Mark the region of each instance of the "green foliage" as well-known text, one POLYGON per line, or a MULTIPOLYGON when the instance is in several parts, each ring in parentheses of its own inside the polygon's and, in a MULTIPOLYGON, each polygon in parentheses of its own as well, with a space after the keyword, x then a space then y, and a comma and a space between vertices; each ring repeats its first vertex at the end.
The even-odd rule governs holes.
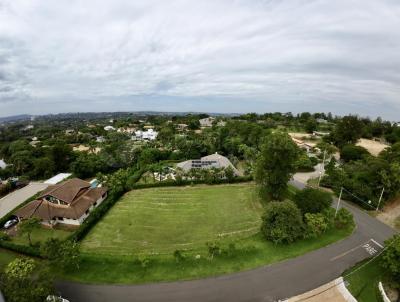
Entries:
POLYGON ((330 207, 332 203, 332 198, 330 193, 325 192, 321 190, 310 188, 306 188, 295 193, 294 201, 303 214, 304 215, 307 213, 318 213, 322 212, 330 207))
POLYGON ((386 248, 382 256, 382 266, 389 271, 392 277, 394 282, 395 287, 400 288, 400 235, 397 234, 385 242, 386 248))
POLYGON ((353 217, 353 216, 351 213, 351 212, 344 208, 341 208, 337 213, 335 220, 335 224, 336 228, 341 229, 347 228, 350 226, 354 226, 355 224, 353 217))
POLYGON ((350 116, 345 116, 337 122, 335 129, 331 136, 336 146, 341 147, 348 144, 353 144, 357 143, 358 139, 361 138, 363 128, 363 124, 358 117, 353 115, 348 115, 350 116))
POLYGON ((50 238, 42 245, 40 251, 42 256, 50 261, 52 266, 65 272, 70 270, 79 269, 79 257, 80 253, 78 244, 76 242, 68 240, 64 241, 59 240, 54 238, 50 238))
POLYGON ((263 144, 260 155, 257 162, 255 177, 257 182, 260 186, 264 199, 268 196, 272 197, 273 199, 280 200, 284 197, 287 189, 287 184, 295 171, 295 163, 299 154, 299 149, 287 134, 277 132, 268 136, 265 143, 263 144))
POLYGON ((316 120, 313 118, 309 118, 305 124, 305 129, 307 133, 312 133, 317 130, 317 125, 318 127, 316 120))
POLYGON ((364 158, 363 157, 371 154, 364 148, 360 146, 350 145, 344 145, 340 151, 340 158, 346 162, 359 160, 364 158))
POLYGON ((306 226, 306 237, 313 238, 319 237, 321 235, 329 228, 329 223, 326 216, 324 214, 320 213, 316 213, 314 214, 310 213, 306 213, 304 217, 306 226))
POLYGON ((0 280, 2 291, 7 301, 12 302, 43 302, 47 296, 53 292, 52 279, 47 269, 40 265, 32 259, 23 258, 19 258, 9 263, 4 272, 1 276, 1 280, 0 280))
POLYGON ((271 202, 266 206, 265 213, 262 218, 263 223, 261 229, 267 240, 269 240, 275 243, 291 243, 302 237, 304 233, 304 225, 300 211, 292 201, 285 201, 281 202, 271 202))
POLYGON ((175 250, 173 254, 174 257, 176 262, 178 263, 182 263, 185 259, 185 258, 182 251, 180 250, 175 250))
POLYGON ((217 256, 221 254, 221 249, 217 242, 207 242, 206 244, 208 251, 208 255, 210 259, 213 259, 215 255, 216 256, 217 256))
POLYGON ((31 234, 33 230, 39 228, 40 226, 40 219, 36 218, 37 217, 33 217, 21 221, 18 226, 19 231, 23 234, 27 234, 29 242, 29 245, 32 246, 31 234))
POLYGON ((299 158, 297 160, 295 164, 296 166, 296 171, 299 172, 310 172, 314 171, 314 167, 317 163, 317 159, 314 157, 309 157, 306 152, 302 151, 304 152, 300 152, 299 158))

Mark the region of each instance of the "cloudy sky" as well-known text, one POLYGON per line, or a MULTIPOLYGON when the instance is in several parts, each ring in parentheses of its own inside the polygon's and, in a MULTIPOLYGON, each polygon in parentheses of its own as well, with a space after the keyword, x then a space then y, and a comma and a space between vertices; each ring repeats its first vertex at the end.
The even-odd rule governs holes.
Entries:
POLYGON ((138 110, 232 112, 307 111, 330 111, 337 114, 354 113, 374 117, 379 115, 387 119, 400 120, 400 0, 248 0, 238 1, 218 0, 125 0, 87 0, 83 1, 63 0, 0 0, 0 116, 28 113, 32 114, 85 111, 134 111, 138 110))

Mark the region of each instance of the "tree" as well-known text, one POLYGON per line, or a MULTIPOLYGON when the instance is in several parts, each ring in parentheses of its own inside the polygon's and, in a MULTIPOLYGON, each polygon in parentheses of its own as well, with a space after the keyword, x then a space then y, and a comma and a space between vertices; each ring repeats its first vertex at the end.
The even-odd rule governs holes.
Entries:
POLYGON ((52 265, 52 266, 60 269, 64 271, 68 271, 73 270, 79 268, 79 255, 80 257, 79 247, 77 243, 69 240, 63 241, 53 238, 49 238, 41 248, 41 255, 48 259, 52 265))
POLYGON ((359 160, 366 156, 371 154, 364 148, 360 146, 350 145, 346 145, 344 146, 343 146, 340 152, 340 158, 344 161, 346 162, 359 160))
POLYGON ((396 287, 400 287, 400 235, 397 234, 385 242, 386 249, 383 253, 382 258, 382 266, 389 271, 391 275, 395 282, 396 287))
POLYGON ((337 213, 336 217, 335 218, 335 226, 340 229, 341 229, 354 225, 354 221, 353 216, 351 213, 351 212, 344 208, 341 208, 337 213))
POLYGON ((32 245, 31 237, 31 233, 36 229, 40 228, 40 221, 38 218, 34 217, 30 218, 23 220, 22 221, 18 226, 19 229, 22 234, 27 234, 29 243, 29 245, 32 245))
POLYGON ((53 281, 47 268, 38 264, 34 259, 18 258, 8 264, 4 272, 1 276, 0 282, 2 291, 5 297, 8 302, 40 302, 45 301, 46 297, 53 292, 53 281))
POLYGON ((269 196, 277 200, 282 200, 287 190, 287 184, 295 171, 296 167, 296 163, 299 153, 299 149, 287 134, 276 132, 268 136, 266 141, 263 145, 257 163, 255 174, 256 181, 260 185, 262 194, 265 197, 269 196))
POLYGON ((314 118, 310 118, 310 120, 309 118, 305 124, 305 129, 307 133, 312 133, 317 130, 317 125, 318 127, 316 120, 314 118))
POLYGON ((347 144, 356 144, 358 140, 361 136, 363 131, 363 124, 358 117, 353 115, 349 115, 342 118, 337 124, 335 129, 333 133, 333 139, 335 143, 339 148, 347 144))
POLYGON ((317 189, 310 188, 306 188, 297 192, 294 198, 294 202, 304 215, 307 213, 320 213, 331 206, 332 202, 332 198, 330 193, 322 191, 317 189))
POLYGON ((292 201, 284 201, 282 202, 270 202, 266 207, 265 213, 262 218, 262 223, 261 230, 267 240, 271 240, 275 243, 292 243, 304 235, 304 225, 300 211, 292 201))
POLYGON ((314 214, 310 213, 306 213, 304 219, 305 217, 305 222, 307 230, 307 236, 313 238, 315 238, 319 236, 327 230, 329 226, 329 223, 326 216, 324 214, 320 213, 316 213, 314 214))

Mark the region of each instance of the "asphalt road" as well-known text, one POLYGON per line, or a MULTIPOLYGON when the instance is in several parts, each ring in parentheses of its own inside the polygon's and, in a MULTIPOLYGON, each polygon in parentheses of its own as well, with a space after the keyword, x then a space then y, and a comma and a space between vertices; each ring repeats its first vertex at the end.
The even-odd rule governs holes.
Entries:
POLYGON ((48 184, 35 182, 31 182, 26 186, 22 188, 10 193, 4 197, 0 199, 0 218, 1 218, 8 214, 12 210, 19 205, 37 193, 45 189, 49 186, 48 184))
MULTIPOLYGON (((90 285, 68 282, 60 282, 57 287, 61 294, 72 302, 139 301, 197 302, 226 301, 232 302, 237 301, 275 301, 297 295, 322 285, 340 276, 344 270, 351 267, 363 259, 376 255, 382 249, 383 241, 395 234, 394 230, 350 204, 342 202, 341 204, 353 213, 357 226, 356 230, 350 237, 328 246, 293 259, 247 271, 218 277, 189 281, 136 285, 90 285)), ((305 187, 302 183, 292 182, 296 187, 305 187)))

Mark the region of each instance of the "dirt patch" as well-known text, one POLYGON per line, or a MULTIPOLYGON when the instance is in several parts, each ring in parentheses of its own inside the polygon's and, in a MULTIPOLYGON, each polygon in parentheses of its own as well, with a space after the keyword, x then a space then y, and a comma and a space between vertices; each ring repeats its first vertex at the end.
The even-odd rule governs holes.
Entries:
POLYGON ((396 230, 400 230, 400 197, 399 197, 388 204, 383 208, 383 211, 379 213, 376 217, 377 219, 390 226, 396 229, 396 230))
POLYGON ((355 145, 360 146, 368 150, 372 155, 376 156, 382 151, 389 146, 380 142, 372 140, 366 139, 360 139, 358 143, 355 145))

